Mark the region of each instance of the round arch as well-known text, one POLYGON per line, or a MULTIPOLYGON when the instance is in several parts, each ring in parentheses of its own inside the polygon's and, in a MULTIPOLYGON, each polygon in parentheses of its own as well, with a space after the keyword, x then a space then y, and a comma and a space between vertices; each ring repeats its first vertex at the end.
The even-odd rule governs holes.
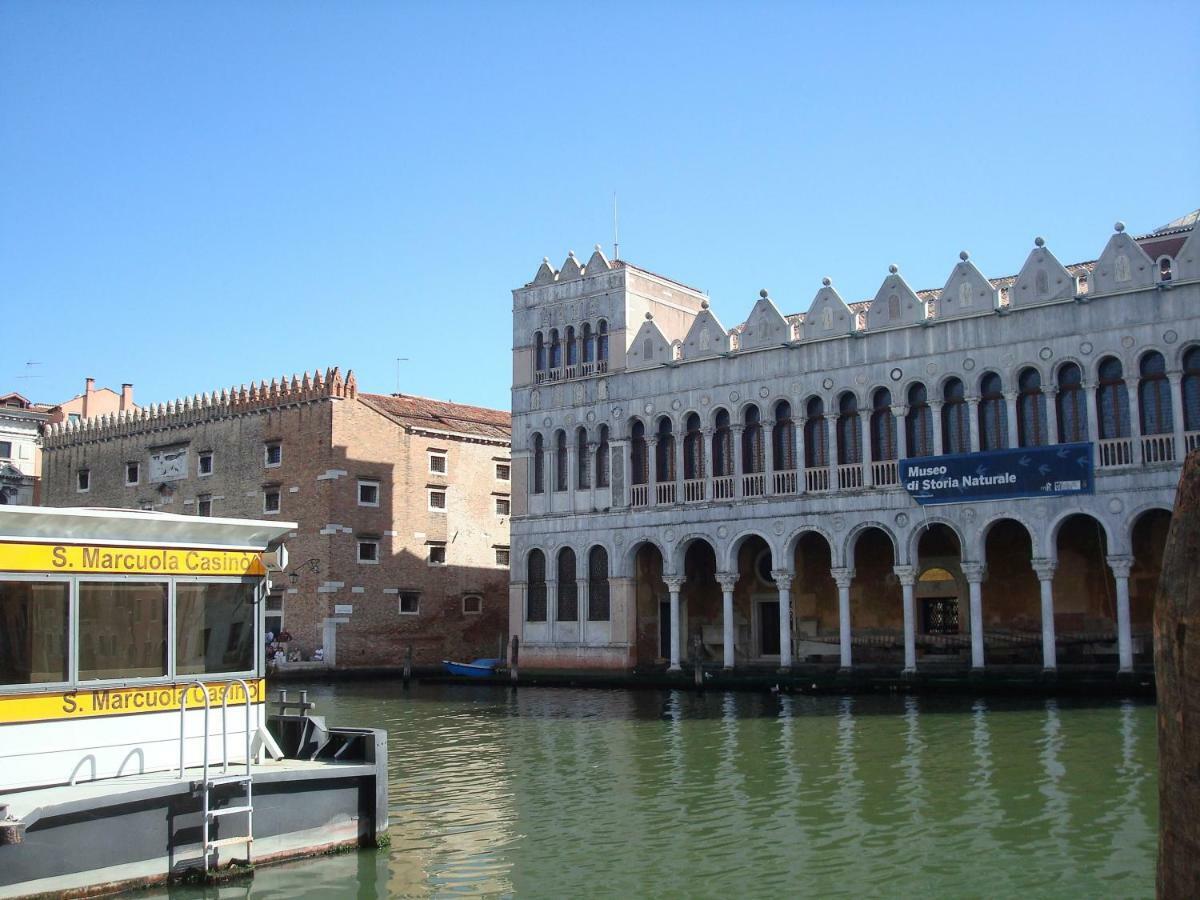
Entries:
POLYGON ((1122 530, 1132 545, 1132 534, 1139 521, 1147 514, 1157 511, 1165 512, 1169 517, 1173 511, 1170 505, 1160 502, 1149 502, 1139 506, 1126 517, 1122 530))
POLYGON ((939 517, 930 517, 924 519, 912 528, 906 543, 908 553, 907 560, 909 564, 920 565, 920 559, 918 550, 921 536, 934 525, 942 525, 952 532, 958 541, 960 558, 962 562, 973 561, 966 554, 970 551, 971 545, 966 541, 965 536, 959 526, 951 520, 939 517))
POLYGON ((731 572, 738 572, 738 553, 743 543, 750 537, 757 537, 764 541, 772 554, 773 567, 778 568, 778 562, 780 558, 778 549, 770 537, 756 529, 747 529, 735 535, 728 543, 723 553, 718 553, 718 562, 722 567, 722 571, 731 572))
MULTIPOLYGON (((649 545, 657 549, 662 559, 664 575, 673 574, 674 570, 670 568, 672 561, 671 555, 658 540, 648 535, 643 535, 630 542, 620 553, 621 566, 620 573, 613 577, 631 577, 635 571, 635 562, 637 554, 642 546, 649 545)), ((610 567, 613 557, 610 553, 610 567)))
POLYGON ((713 552, 715 558, 719 560, 721 555, 717 552, 718 541, 713 536, 702 532, 689 532, 673 544, 671 555, 671 566, 674 572, 683 573, 685 569, 684 564, 686 555, 692 544, 698 541, 702 541, 707 544, 713 552))
POLYGON ((1079 508, 1074 508, 1061 512, 1053 518, 1044 535, 1043 556, 1056 562, 1058 558, 1057 551, 1058 536, 1064 522, 1074 516, 1084 516, 1092 519, 1100 525, 1104 533, 1109 555, 1123 554, 1127 552, 1127 545, 1123 535, 1115 535, 1110 523, 1100 516, 1091 511, 1079 508))
POLYGON ((988 536, 993 527, 1003 521, 1010 520, 1015 522, 1023 527, 1030 539, 1033 552, 1037 554, 1043 543, 1040 533, 1023 515, 1011 512, 1004 512, 996 515, 980 524, 975 534, 975 541, 971 549, 971 559, 982 561, 986 560, 986 544, 988 536))
POLYGON ((903 565, 907 562, 901 558, 901 544, 891 529, 882 522, 869 521, 860 523, 852 528, 847 535, 842 550, 842 557, 847 568, 855 568, 855 551, 858 540, 864 532, 870 529, 876 529, 885 534, 891 543, 895 565, 903 565))
POLYGON ((839 542, 835 541, 828 531, 814 525, 804 525, 792 532, 783 543, 786 560, 793 560, 795 555, 797 545, 804 536, 811 533, 820 536, 826 543, 829 549, 833 568, 842 567, 844 558, 841 554, 841 546, 839 542))

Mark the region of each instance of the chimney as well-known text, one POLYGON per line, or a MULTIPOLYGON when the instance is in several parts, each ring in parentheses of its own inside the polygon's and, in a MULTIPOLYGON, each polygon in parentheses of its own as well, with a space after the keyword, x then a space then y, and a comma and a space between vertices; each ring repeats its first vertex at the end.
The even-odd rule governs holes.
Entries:
POLYGON ((133 409, 133 385, 128 383, 123 383, 121 387, 121 394, 119 406, 119 411, 128 411, 133 409))
POLYGON ((84 419, 89 416, 90 397, 95 393, 95 379, 91 377, 87 377, 85 385, 85 392, 82 399, 82 407, 81 414, 84 419))

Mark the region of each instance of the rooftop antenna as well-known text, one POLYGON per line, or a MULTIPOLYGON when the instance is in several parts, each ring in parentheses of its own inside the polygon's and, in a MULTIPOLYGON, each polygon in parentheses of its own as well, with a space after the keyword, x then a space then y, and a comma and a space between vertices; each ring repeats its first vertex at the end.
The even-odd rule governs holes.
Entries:
POLYGON ((614 239, 613 248, 614 246, 613 256, 614 260, 619 259, 619 242, 618 219, 617 194, 615 190, 613 193, 613 219, 614 239))
POLYGON ((409 361, 409 358, 397 357, 399 358, 395 358, 396 368, 396 394, 398 395, 401 393, 400 388, 400 366, 401 362, 409 361))
POLYGON ((45 377, 37 374, 33 374, 32 367, 42 365, 42 363, 37 361, 25 361, 26 373, 20 376, 15 377, 20 380, 38 378, 45 377))

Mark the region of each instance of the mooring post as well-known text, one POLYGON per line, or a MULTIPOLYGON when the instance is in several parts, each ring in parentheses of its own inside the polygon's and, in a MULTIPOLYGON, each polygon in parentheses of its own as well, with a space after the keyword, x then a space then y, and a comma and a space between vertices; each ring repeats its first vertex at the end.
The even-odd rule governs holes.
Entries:
POLYGON ((406 648, 404 666, 403 664, 402 680, 403 684, 407 685, 411 677, 413 654, 413 645, 409 644, 406 648))
POLYGON ((1200 739, 1200 452, 1191 452, 1185 460, 1164 553, 1154 612, 1154 648, 1157 696, 1159 812, 1159 848, 1157 872, 1157 896, 1163 900, 1200 897, 1200 739))
POLYGON ((511 646, 509 666, 510 670, 510 680, 515 685, 518 679, 519 636, 513 634, 511 642, 511 646))

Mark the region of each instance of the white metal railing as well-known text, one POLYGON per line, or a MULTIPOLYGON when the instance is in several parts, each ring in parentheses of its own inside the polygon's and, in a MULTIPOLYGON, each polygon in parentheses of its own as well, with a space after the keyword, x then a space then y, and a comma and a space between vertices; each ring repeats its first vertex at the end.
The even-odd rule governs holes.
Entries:
POLYGON ((701 502, 706 499, 706 479, 702 478, 688 479, 683 482, 684 494, 684 501, 688 503, 701 502))
POLYGON ((766 478, 765 473, 746 473, 742 475, 743 481, 743 497, 756 497, 765 495, 766 491, 766 478))
POLYGON ((859 463, 846 464, 838 465, 837 470, 839 490, 844 490, 859 489, 863 487, 864 481, 864 477, 863 466, 859 463))
POLYGON ((1193 451, 1200 450, 1200 431, 1185 432, 1185 452, 1189 453, 1193 451))
POLYGON ((1171 462, 1176 459, 1174 436, 1172 433, 1146 435, 1142 437, 1143 462, 1149 464, 1171 462))
POLYGON ((676 485, 674 481, 656 483, 656 505, 673 505, 676 501, 676 485))
POLYGON ((644 484, 636 484, 631 486, 631 506, 639 507, 648 505, 648 486, 644 484))
POLYGON ((882 460, 871 463, 872 473, 872 484, 876 486, 893 486, 899 484, 898 471, 898 462, 894 460, 882 460))
POLYGON ((805 483, 807 492, 824 492, 829 490, 830 484, 829 467, 814 467, 805 469, 805 483))
POLYGON ((1133 438, 1123 437, 1121 438, 1105 439, 1098 441, 1099 457, 1099 466, 1104 468, 1130 466, 1133 462, 1133 438))
POLYGON ((798 474, 796 470, 791 469, 789 470, 781 470, 774 472, 773 485, 775 495, 788 495, 797 493, 798 483, 798 474))
POLYGON ((714 476, 712 480, 714 500, 730 500, 734 498, 735 493, 733 476, 714 476))

